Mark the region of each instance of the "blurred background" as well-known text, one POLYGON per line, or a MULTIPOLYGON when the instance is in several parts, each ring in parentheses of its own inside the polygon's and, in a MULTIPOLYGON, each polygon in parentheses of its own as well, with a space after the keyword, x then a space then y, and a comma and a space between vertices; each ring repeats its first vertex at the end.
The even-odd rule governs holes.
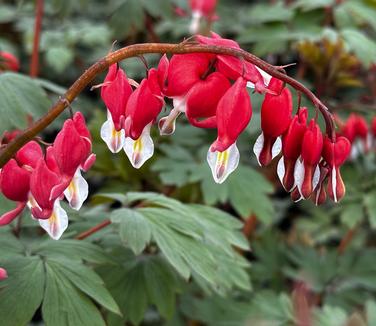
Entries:
MULTIPOLYGON (((339 131, 350 127, 348 120, 351 115, 364 120, 369 128, 365 132, 353 127, 353 157, 341 168, 348 193, 340 204, 327 203, 318 207, 310 201, 294 203, 280 185, 276 172, 276 161, 269 167, 260 169, 251 149, 260 131, 259 113, 263 96, 250 92, 254 111, 252 121, 237 143, 242 156, 240 166, 223 185, 215 185, 206 162, 207 149, 216 136, 215 132, 191 128, 184 118, 179 119, 176 132, 172 137, 161 137, 153 130, 156 153, 140 170, 133 170, 124 153, 112 156, 99 136, 99 131, 107 113, 97 91, 86 89, 72 105, 73 109, 84 112, 94 138, 94 150, 98 160, 88 175, 91 197, 81 214, 72 213, 71 232, 79 232, 101 221, 106 210, 120 206, 118 198, 98 194, 137 192, 155 192, 176 200, 185 205, 197 204, 216 209, 215 214, 231 214, 230 219, 244 221, 243 234, 249 242, 251 250, 238 250, 242 258, 242 267, 234 267, 230 261, 221 261, 228 269, 222 281, 230 286, 224 291, 209 287, 197 274, 189 283, 182 281, 174 269, 160 270, 154 281, 164 284, 155 297, 141 287, 124 287, 122 293, 117 293, 109 265, 97 269, 123 312, 123 318, 110 316, 105 321, 110 325, 294 325, 353 325, 376 325, 376 165, 376 125, 371 126, 376 113, 376 0, 289 0, 281 1, 219 0, 214 15, 201 21, 201 33, 212 30, 224 37, 238 41, 242 48, 275 65, 296 64, 285 69, 287 73, 305 84, 336 114, 339 131), (162 308, 156 301, 168 300, 162 308)), ((30 0, 10 1, 1 0, 0 5, 0 51, 13 54, 19 61, 19 79, 8 73, 0 74, 0 133, 26 127, 31 118, 37 119, 57 100, 85 69, 110 51, 133 43, 156 42, 177 43, 190 36, 192 13, 187 0, 44 0, 38 59, 39 64, 32 83, 29 78, 33 48, 36 3, 30 0)), ((123 61, 121 65, 135 81, 145 77, 145 65, 137 58, 123 61)), ((52 141, 66 114, 49 127, 43 136, 46 141, 52 141)), ((100 234, 91 241, 105 250, 112 246, 110 237, 100 234)), ((31 235, 34 221, 28 218, 24 222, 26 240, 31 235)), ((159 256, 152 247, 136 257, 159 256)), ((34 324, 43 324, 40 308, 33 316, 34 324)), ((145 56, 149 66, 156 64, 159 56, 145 56)), ((6 211, 10 204, 1 197, 0 212, 6 211)), ((0 322, 5 307, 0 299, 0 322)), ((315 114, 313 107, 303 99, 303 103, 315 114)), ((93 83, 101 83, 103 74, 93 83)), ((132 273, 133 285, 138 281, 132 273)))

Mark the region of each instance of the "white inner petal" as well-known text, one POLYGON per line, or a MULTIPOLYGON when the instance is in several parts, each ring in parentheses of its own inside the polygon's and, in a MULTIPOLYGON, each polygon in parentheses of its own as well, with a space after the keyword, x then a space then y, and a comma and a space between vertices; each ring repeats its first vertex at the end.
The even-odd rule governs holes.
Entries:
POLYGON ((176 121, 177 117, 182 113, 179 110, 174 108, 167 117, 164 117, 159 120, 158 126, 160 133, 160 135, 170 135, 174 133, 175 131, 176 121))
POLYGON ((277 174, 281 183, 282 184, 286 191, 291 191, 286 189, 283 180, 286 172, 285 170, 285 166, 284 157, 282 156, 278 162, 277 169, 277 174))
POLYGON ((202 15, 203 14, 199 11, 193 11, 192 15, 192 19, 190 25, 189 30, 191 34, 196 34, 199 32, 200 26, 200 22, 202 15))
POLYGON ((258 163, 261 167, 261 164, 259 158, 261 153, 264 146, 264 136, 262 132, 258 138, 257 138, 253 148, 253 151, 256 156, 258 163))
POLYGON ((52 214, 50 218, 45 220, 41 219, 38 220, 41 227, 48 233, 51 238, 55 240, 59 240, 62 235, 67 228, 68 226, 68 218, 67 214, 64 209, 61 208, 59 200, 56 200, 54 205, 54 209, 52 214))
POLYGON ((89 193, 88 184, 84 178, 82 177, 80 169, 77 169, 77 170, 70 184, 66 190, 65 189, 64 194, 70 205, 73 209, 78 210, 81 208, 84 202, 87 198, 89 193))
POLYGON ((318 184, 320 180, 320 169, 318 165, 317 165, 315 169, 312 182, 312 187, 313 185, 312 191, 314 191, 318 184))
POLYGON ((338 202, 336 190, 337 185, 337 181, 336 178, 337 178, 336 174, 336 170, 334 167, 332 170, 332 176, 331 174, 332 181, 331 179, 332 183, 332 189, 334 202, 338 202))
POLYGON ((303 163, 299 158, 296 162, 294 170, 294 174, 295 186, 297 186, 298 189, 300 194, 301 194, 302 185, 304 180, 305 170, 305 168, 303 163))
POLYGON ((150 158, 153 156, 154 150, 154 146, 153 141, 150 135, 150 130, 152 123, 149 123, 144 129, 141 135, 136 141, 129 137, 128 136, 125 140, 124 150, 133 167, 138 169, 150 158))
POLYGON ((281 137, 278 137, 274 143, 272 147, 272 159, 273 159, 280 154, 280 153, 282 149, 282 142, 281 137))
POLYGON ((213 152, 209 149, 207 155, 207 161, 211 169, 213 178, 215 182, 220 184, 224 182, 227 178, 237 167, 239 163, 240 156, 239 151, 235 143, 233 143, 228 149, 222 152, 217 151, 213 152))
POLYGON ((125 131, 122 129, 119 131, 116 130, 113 122, 110 115, 108 115, 108 119, 104 123, 101 128, 101 129, 100 133, 101 137, 107 145, 109 149, 112 153, 116 153, 120 152, 124 145, 125 141, 125 131))

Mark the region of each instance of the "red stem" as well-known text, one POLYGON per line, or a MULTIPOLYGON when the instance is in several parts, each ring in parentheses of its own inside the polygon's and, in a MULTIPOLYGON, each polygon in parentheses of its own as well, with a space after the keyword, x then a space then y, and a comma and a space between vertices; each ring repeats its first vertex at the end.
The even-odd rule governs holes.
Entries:
POLYGON ((81 233, 75 237, 75 239, 80 240, 82 240, 88 237, 106 227, 111 224, 111 221, 108 219, 109 220, 105 220, 97 225, 81 233))
POLYGON ((81 75, 68 90, 50 109, 47 114, 36 122, 17 137, 4 148, 0 152, 0 168, 4 166, 21 147, 42 131, 56 119, 96 76, 104 71, 111 65, 127 58, 133 57, 145 54, 156 53, 184 54, 189 53, 208 53, 229 55, 241 58, 257 66, 272 76, 281 80, 306 96, 320 111, 324 118, 326 125, 326 132, 333 141, 335 140, 335 128, 334 121, 328 109, 311 91, 298 81, 288 76, 277 68, 254 55, 243 50, 224 47, 222 46, 214 46, 193 44, 186 42, 178 44, 151 43, 143 44, 137 44, 128 46, 111 53, 94 64, 81 75))
POLYGON ((40 38, 42 22, 44 7, 44 0, 36 0, 35 20, 34 31, 33 48, 30 67, 30 76, 33 77, 37 77, 39 72, 39 50, 40 38))

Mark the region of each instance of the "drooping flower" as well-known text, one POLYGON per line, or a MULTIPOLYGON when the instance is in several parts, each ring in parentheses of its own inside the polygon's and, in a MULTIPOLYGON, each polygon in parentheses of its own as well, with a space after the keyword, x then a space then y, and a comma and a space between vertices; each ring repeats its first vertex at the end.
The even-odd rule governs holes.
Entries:
POLYGON ((57 135, 52 148, 47 150, 47 162, 50 167, 59 177, 59 183, 54 186, 50 195, 51 199, 58 199, 64 192, 72 208, 78 210, 86 199, 88 194, 88 187, 87 183, 82 177, 80 171, 81 169, 85 171, 95 162, 95 156, 91 152, 91 142, 90 135, 86 127, 83 116, 79 113, 76 113, 73 119, 66 120, 61 131, 57 135), (53 164, 55 167, 51 168, 53 164))
POLYGON ((19 71, 20 67, 20 64, 18 58, 12 54, 8 52, 4 51, 0 51, 0 72, 8 70, 16 72, 19 71))
POLYGON ((323 158, 329 167, 328 182, 328 195, 335 203, 341 200, 345 194, 345 186, 340 173, 340 166, 343 164, 350 154, 351 150, 351 144, 347 138, 343 137, 337 137, 336 141, 332 142, 328 137, 325 137, 323 145, 323 149, 322 154, 323 158))
POLYGON ((231 85, 227 78, 222 74, 218 72, 214 72, 205 79, 198 82, 191 88, 187 95, 186 104, 186 115, 190 123, 194 126, 202 128, 213 128, 217 127, 216 116, 217 107, 220 100, 231 86, 231 85))
POLYGON ((32 172, 36 166, 37 162, 43 155, 41 148, 35 141, 31 141, 22 147, 17 153, 15 159, 12 159, 4 165, 0 172, 0 190, 7 199, 17 202, 16 208, 4 214, 0 218, 0 226, 6 225, 13 221, 18 216, 22 213, 29 199, 30 187, 30 177, 32 172))
MULTIPOLYGON (((216 65, 217 70, 222 73, 227 77, 233 80, 237 80, 241 76, 249 82, 247 85, 254 87, 256 91, 261 93, 268 92, 267 87, 271 78, 271 76, 254 65, 244 60, 228 55, 216 55, 217 60, 216 65)), ((207 37, 199 35, 196 37, 199 43, 209 45, 213 45, 226 47, 236 49, 241 49, 238 43, 232 40, 223 38, 219 35, 211 31, 211 37, 207 37)))
POLYGON ((125 133, 126 137, 124 149, 130 161, 135 168, 139 168, 153 155, 154 149, 154 145, 150 135, 150 130, 151 126, 161 111, 164 104, 163 98, 161 95, 161 90, 157 88, 157 84, 154 79, 158 76, 153 72, 149 72, 149 78, 143 80, 138 88, 133 92, 128 101, 126 110, 125 133))
POLYGON ((50 237, 56 240, 59 239, 68 226, 68 217, 65 211, 60 206, 60 198, 52 198, 51 195, 54 188, 60 184, 61 180, 60 176, 48 168, 48 167, 43 157, 39 161, 36 168, 31 175, 30 184, 32 199, 29 203, 33 217, 37 218, 42 228, 46 230, 50 237))
POLYGON ((370 145, 370 140, 368 126, 366 120, 361 116, 352 112, 346 122, 342 127, 340 131, 340 134, 347 138, 350 142, 352 144, 351 157, 354 158, 358 157, 361 154, 367 153, 369 149, 370 145))
POLYGON ((123 126, 125 119, 125 115, 126 105, 131 94, 132 90, 125 72, 115 64, 110 66, 110 67, 107 75, 102 85, 101 92, 101 96, 107 108, 107 121, 102 125, 101 132, 101 137, 106 143, 111 152, 116 153, 120 151, 123 148, 125 140, 123 126))
POLYGON ((252 116, 252 108, 250 98, 246 88, 246 80, 240 77, 226 92, 219 102, 216 110, 218 135, 216 140, 209 149, 207 156, 207 160, 211 168, 214 180, 218 183, 224 182, 228 175, 235 170, 239 162, 239 152, 236 146, 236 142, 238 137, 247 126, 252 116))
POLYGON ((197 34, 195 33, 199 32, 201 19, 204 18, 209 22, 213 20, 217 3, 217 0, 190 0, 189 2, 192 13, 192 19, 190 27, 190 32, 193 34, 197 34))
POLYGON ((261 126, 262 132, 256 141, 253 149, 259 163, 262 166, 268 165, 271 161, 274 158, 279 154, 282 148, 282 142, 280 137, 287 129, 290 125, 293 105, 291 92, 286 86, 285 88, 282 81, 276 78, 272 78, 268 87, 271 90, 278 95, 266 94, 261 109, 261 126))
POLYGON ((301 153, 301 159, 296 162, 294 174, 295 182, 300 194, 304 199, 308 198, 315 189, 320 179, 320 170, 318 165, 320 161, 323 144, 323 137, 320 129, 314 119, 312 119, 303 137, 301 153))
POLYGON ((303 138, 307 128, 306 124, 307 122, 308 112, 307 108, 300 108, 298 113, 292 120, 289 127, 282 137, 282 156, 278 163, 277 169, 277 173, 282 184, 286 191, 292 191, 295 185, 294 172, 295 166, 298 159, 301 153, 303 138))

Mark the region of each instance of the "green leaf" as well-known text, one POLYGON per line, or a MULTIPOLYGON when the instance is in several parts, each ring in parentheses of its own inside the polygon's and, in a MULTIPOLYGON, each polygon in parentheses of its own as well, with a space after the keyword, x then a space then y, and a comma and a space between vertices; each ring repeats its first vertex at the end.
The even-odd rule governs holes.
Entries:
POLYGON ((136 255, 140 254, 144 250, 146 246, 151 240, 151 230, 150 226, 148 222, 143 215, 133 210, 125 208, 113 211, 111 215, 111 219, 113 223, 118 223, 120 227, 119 233, 122 241, 127 244, 133 251, 136 255))
POLYGON ((26 128, 27 124, 27 114, 36 119, 40 118, 43 114, 47 113, 50 103, 49 99, 43 89, 31 78, 21 74, 7 72, 7 73, 0 74, 0 113, 2 120, 0 126, 0 134, 6 130, 15 128, 22 129, 26 128))
POLYGON ((293 14, 293 10, 291 8, 284 5, 283 2, 279 1, 271 6, 268 4, 258 4, 253 6, 249 14, 249 18, 253 24, 280 21, 287 21, 292 18, 293 14))
POLYGON ((321 309, 316 309, 314 313, 314 325, 317 326, 339 326, 346 325, 347 315, 345 311, 338 307, 326 306, 325 306, 321 309))
POLYGON ((74 263, 67 260, 53 260, 49 259, 48 261, 51 266, 56 270, 63 275, 71 282, 80 290, 89 296, 105 308, 117 314, 121 315, 120 311, 116 303, 108 291, 104 286, 104 283, 100 277, 93 271, 89 268, 80 263, 74 263))
POLYGON ((253 214, 257 216, 259 220, 266 224, 270 224, 273 220, 274 214, 273 204, 268 196, 273 190, 272 186, 260 173, 253 169, 241 166, 240 166, 224 184, 212 186, 215 183, 208 177, 203 184, 203 193, 205 202, 211 205, 218 202, 226 203, 228 200, 241 217, 247 218, 253 214), (227 198, 223 198, 223 194, 227 194, 227 198), (215 191, 216 187, 219 190, 215 191))
POLYGON ((162 316, 169 319, 172 318, 175 307, 175 292, 179 291, 176 276, 169 266, 162 260, 157 258, 149 259, 149 263, 144 269, 146 284, 147 291, 150 301, 155 304, 162 316))
POLYGON ((376 229, 376 191, 373 191, 373 192, 366 194, 364 198, 364 202, 368 216, 369 221, 372 228, 375 229, 376 229))
POLYGON ((376 62, 376 42, 372 39, 368 37, 364 34, 354 29, 346 29, 341 32, 343 38, 351 51, 355 53, 356 55, 367 68, 372 64, 376 62))
POLYGON ((70 64, 72 64, 74 58, 74 54, 73 49, 66 47, 60 46, 56 46, 58 47, 52 47, 47 50, 46 55, 46 60, 49 66, 58 73, 62 73, 70 64))
POLYGON ((0 283, 0 313, 2 326, 20 326, 27 325, 42 302, 44 291, 45 279, 42 260, 37 257, 13 257, 6 260, 0 259, 0 266, 4 267, 8 273, 8 278, 0 283))
POLYGON ((105 326, 105 323, 99 311, 90 299, 77 289, 61 271, 61 267, 52 261, 48 261, 45 263, 46 275, 46 281, 45 296, 42 307, 42 311, 43 319, 47 326, 75 326, 80 325, 105 326))
POLYGON ((366 303, 366 313, 368 325, 376 325, 376 302, 372 300, 368 300, 366 303))
POLYGON ((99 264, 107 263, 111 262, 108 257, 101 248, 95 245, 88 242, 77 240, 61 240, 57 241, 51 240, 47 240, 38 245, 33 248, 33 252, 39 255, 52 258, 56 257, 67 258, 86 261, 99 264))
POLYGON ((362 220, 364 216, 363 211, 363 205, 360 203, 352 203, 350 204, 344 205, 342 208, 341 216, 341 220, 347 227, 352 228, 360 221, 362 220))

